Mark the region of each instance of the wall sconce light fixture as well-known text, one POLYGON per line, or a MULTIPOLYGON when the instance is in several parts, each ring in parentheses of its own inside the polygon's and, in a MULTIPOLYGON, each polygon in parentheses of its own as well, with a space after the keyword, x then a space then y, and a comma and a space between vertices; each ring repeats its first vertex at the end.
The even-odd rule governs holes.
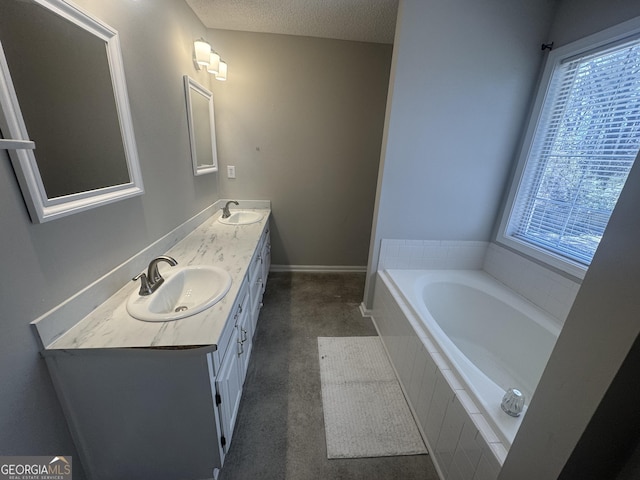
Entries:
POLYGON ((207 65, 206 66, 207 71, 212 74, 217 75, 219 72, 220 56, 216 53, 212 51, 209 56, 209 61, 207 65))
POLYGON ((201 38, 194 42, 194 61, 197 69, 200 70, 204 68, 210 73, 214 75, 217 80, 226 81, 228 68, 227 64, 220 57, 216 52, 212 50, 211 46, 205 39, 201 38))
POLYGON ((227 79, 227 72, 228 68, 227 63, 221 60, 220 59, 219 66, 219 70, 218 74, 214 77, 218 80, 222 81, 226 81, 227 79))

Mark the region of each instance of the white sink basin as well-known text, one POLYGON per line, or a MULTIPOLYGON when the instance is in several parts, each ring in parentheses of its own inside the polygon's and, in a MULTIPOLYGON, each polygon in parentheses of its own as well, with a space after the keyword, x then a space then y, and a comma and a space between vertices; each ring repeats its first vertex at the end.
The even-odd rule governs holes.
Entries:
POLYGON ((229 225, 242 225, 251 224, 259 221, 263 218, 263 214, 255 211, 236 210, 232 212, 230 217, 226 218, 219 217, 218 220, 221 223, 229 225))
POLYGON ((228 272, 218 267, 212 266, 188 266, 186 267, 175 267, 166 273, 164 283, 153 293, 147 296, 140 296, 137 290, 129 297, 126 306, 128 313, 137 319, 152 322, 163 322, 181 319, 199 313, 215 304, 225 296, 231 285, 231 278, 228 272))

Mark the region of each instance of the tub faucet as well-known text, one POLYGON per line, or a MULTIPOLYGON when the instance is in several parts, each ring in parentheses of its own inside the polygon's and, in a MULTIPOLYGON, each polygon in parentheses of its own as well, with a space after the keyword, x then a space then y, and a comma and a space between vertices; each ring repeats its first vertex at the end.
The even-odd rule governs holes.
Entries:
POLYGON ((222 218, 229 218, 231 215, 229 208, 229 205, 232 203, 236 205, 240 205, 239 204, 237 201, 231 200, 232 201, 228 201, 224 207, 222 209, 223 213, 222 214, 222 218))
POLYGON ((518 417, 523 410, 525 402, 525 398, 521 391, 515 388, 509 388, 503 397, 501 404, 501 407, 504 412, 513 417, 518 417))
POLYGON ((155 258, 150 262, 146 273, 141 273, 132 279, 134 281, 141 280, 141 284, 139 292, 139 296, 146 296, 151 294, 157 290, 164 281, 164 279, 159 272, 158 265, 161 262, 166 262, 172 266, 176 266, 178 262, 173 258, 169 256, 160 256, 155 258))

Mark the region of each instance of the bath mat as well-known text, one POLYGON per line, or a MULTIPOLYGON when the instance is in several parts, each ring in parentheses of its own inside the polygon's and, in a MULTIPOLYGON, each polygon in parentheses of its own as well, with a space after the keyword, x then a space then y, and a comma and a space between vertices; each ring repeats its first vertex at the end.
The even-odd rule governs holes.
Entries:
POLYGON ((426 454, 427 451, 379 337, 318 337, 318 344, 323 408, 328 458, 350 458, 426 454))

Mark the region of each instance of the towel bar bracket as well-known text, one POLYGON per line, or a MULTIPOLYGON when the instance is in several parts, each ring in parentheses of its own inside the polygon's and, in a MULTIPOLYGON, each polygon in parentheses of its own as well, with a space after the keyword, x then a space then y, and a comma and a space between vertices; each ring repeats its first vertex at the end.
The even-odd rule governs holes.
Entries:
POLYGON ((31 150, 35 149, 35 142, 28 140, 1 139, 0 140, 0 150, 11 150, 26 149, 31 150))

